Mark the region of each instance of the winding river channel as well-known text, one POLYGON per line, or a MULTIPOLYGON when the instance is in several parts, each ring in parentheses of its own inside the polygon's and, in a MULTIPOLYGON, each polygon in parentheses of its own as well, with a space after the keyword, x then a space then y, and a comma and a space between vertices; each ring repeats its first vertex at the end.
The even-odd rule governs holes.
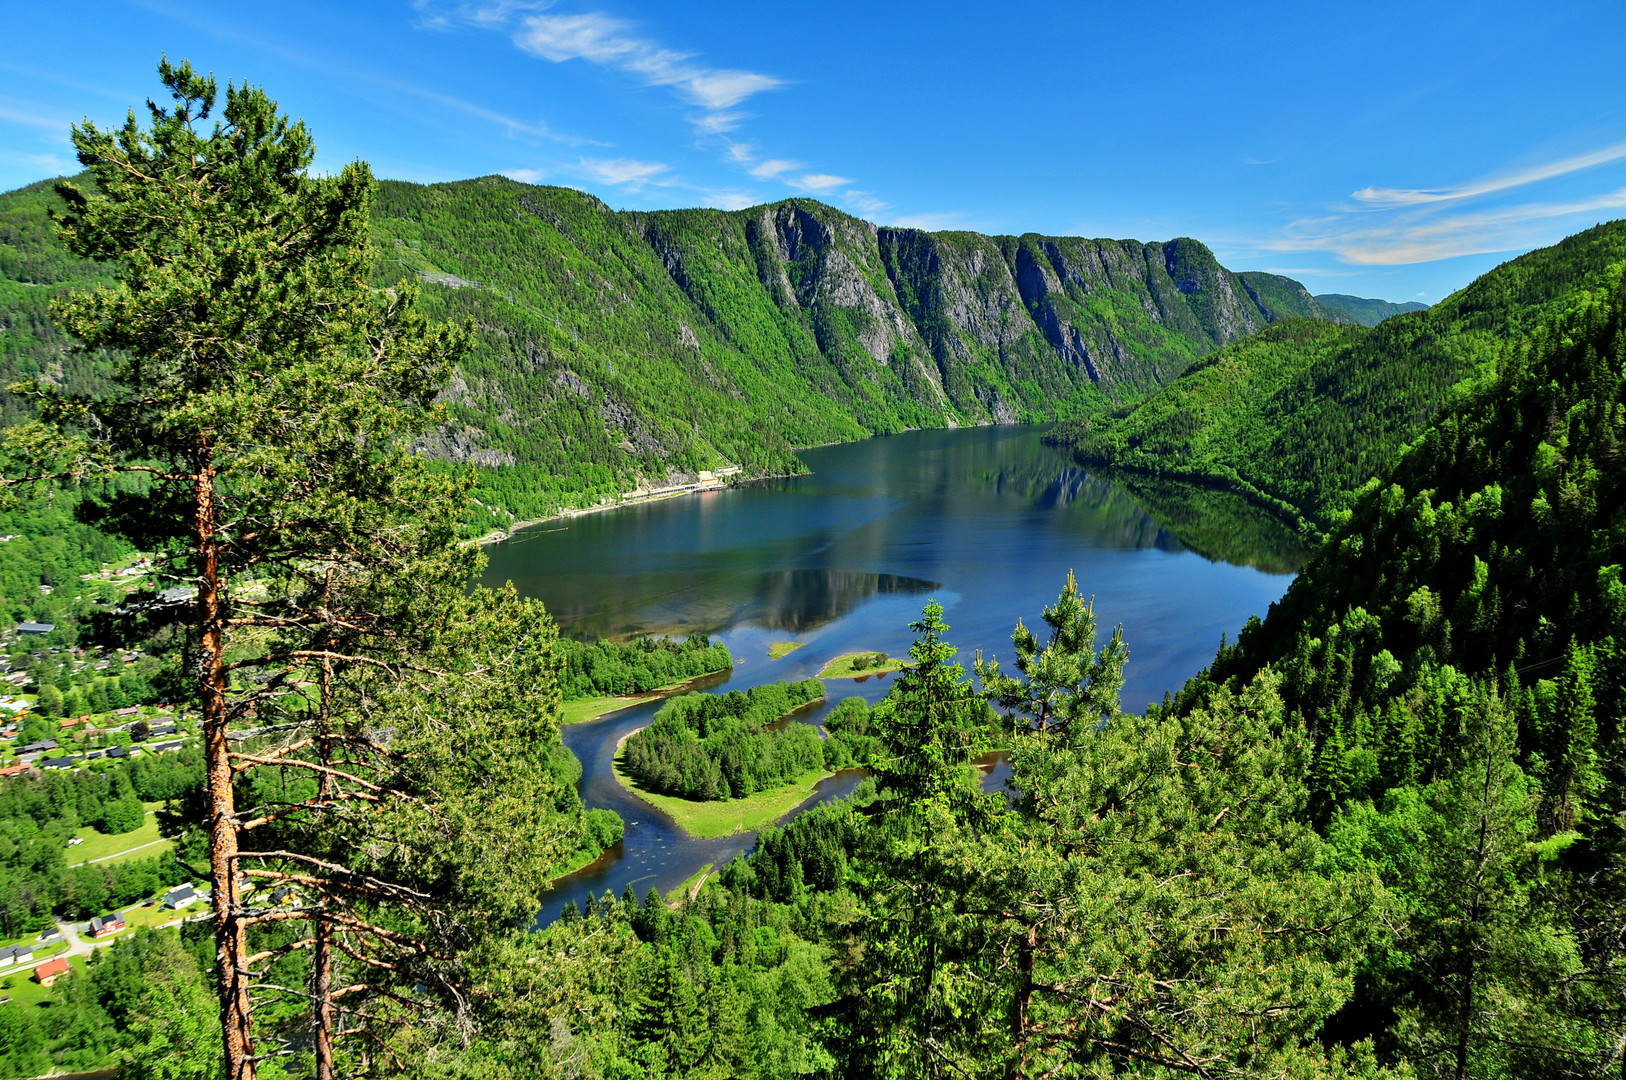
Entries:
MULTIPOLYGON (((1019 618, 1034 626, 1073 569, 1084 592, 1094 597, 1103 637, 1121 622, 1130 651, 1123 705, 1135 710, 1177 688, 1211 659, 1220 640, 1281 596, 1305 553, 1290 532, 1237 499, 1205 490, 1096 476, 1040 441, 1041 427, 1010 426, 910 433, 803 452, 812 473, 538 525, 491 549, 487 583, 509 582, 544 601, 565 634, 582 637, 707 632, 736 657, 735 670, 702 683, 708 690, 811 677, 833 656, 860 649, 903 654, 912 640, 907 625, 932 596, 944 605, 950 638, 968 667, 976 650, 1009 659, 1011 631, 1019 618), (768 645, 784 640, 805 644, 779 661, 768 660, 768 645)), ((614 808, 627 822, 626 838, 591 866, 558 882, 542 917, 605 891, 672 889, 709 863, 719 868, 754 844, 754 833, 698 841, 619 785, 610 768, 619 739, 650 720, 653 701, 564 729, 564 741, 583 763, 582 795, 588 806, 614 808)), ((892 681, 885 676, 828 682, 827 703, 796 718, 812 724, 844 696, 884 697, 892 681)), ((862 777, 855 772, 830 777, 801 809, 849 793, 862 777)))

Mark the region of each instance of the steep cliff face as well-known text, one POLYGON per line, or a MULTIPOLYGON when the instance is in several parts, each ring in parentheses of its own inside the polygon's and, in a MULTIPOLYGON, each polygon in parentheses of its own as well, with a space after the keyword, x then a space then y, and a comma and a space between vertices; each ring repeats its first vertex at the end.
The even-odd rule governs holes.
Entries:
MULTIPOLYGON (((1141 398, 1223 343, 1269 322, 1274 301, 1219 265, 1203 245, 1184 239, 1163 244, 883 228, 801 198, 739 211, 616 212, 588 193, 489 177, 429 186, 381 183, 371 223, 380 254, 373 281, 381 287, 416 278, 431 316, 476 322, 475 346, 443 398, 454 419, 421 448, 452 462, 481 464, 481 503, 527 517, 643 484, 669 482, 724 463, 742 465, 747 475, 797 470, 796 447, 912 428, 1058 419, 1141 398)), ((9 326, 44 325, 9 365, 18 374, 59 371, 70 381, 95 374, 50 336, 32 260, 63 258, 45 215, 50 193, 40 185, 0 200, 0 282, 30 280, 1 295, 9 326)))
POLYGON ((1278 278, 1256 285, 1224 268, 1204 245, 1185 237, 1163 243, 881 228, 812 200, 798 199, 731 212, 706 210, 616 213, 588 194, 491 178, 446 185, 383 184, 374 224, 386 257, 380 273, 416 271, 437 311, 473 313, 483 331, 453 406, 461 425, 456 457, 580 473, 587 460, 604 487, 674 477, 729 460, 756 472, 795 468, 789 447, 917 427, 1051 419, 1141 398, 1222 345, 1314 303, 1297 283, 1278 278))

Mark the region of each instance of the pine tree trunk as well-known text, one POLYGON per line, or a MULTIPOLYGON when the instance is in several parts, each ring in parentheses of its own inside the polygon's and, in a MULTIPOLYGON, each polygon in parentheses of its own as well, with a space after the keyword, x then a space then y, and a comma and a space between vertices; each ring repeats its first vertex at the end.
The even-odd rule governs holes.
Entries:
POLYGON ((238 836, 227 731, 224 603, 211 455, 206 444, 196 478, 195 524, 197 540, 200 629, 198 666, 206 760, 210 841, 212 901, 214 907, 224 1049, 228 1080, 255 1080, 256 1070, 253 1059, 246 930, 242 910, 237 862, 238 836))
POLYGON ((1010 1036, 1012 1043, 1012 1057, 1006 1069, 1007 1080, 1015 1080, 1024 1074, 1022 1064, 1026 1051, 1025 1044, 1030 1012, 1038 925, 1036 921, 1028 926, 1026 934, 1019 940, 1017 962, 1018 984, 1012 1008, 1010 1036))
MULTIPOLYGON (((315 942, 313 964, 314 1080, 334 1080, 334 1013, 332 1000, 333 926, 320 912, 314 924, 315 942)), ((319 760, 324 767, 331 767, 332 662, 324 658, 321 674, 318 743, 319 760)), ((325 578, 322 618, 332 619, 331 611, 335 554, 330 552, 325 578)), ((324 804, 332 792, 332 775, 325 771, 320 774, 318 784, 318 802, 324 804)), ((334 643, 330 640, 325 643, 326 650, 332 651, 334 643)))
POLYGON ((314 1080, 333 1080, 334 1074, 333 1045, 334 1041, 332 995, 332 926, 326 919, 318 918, 315 928, 313 996, 315 1015, 313 1050, 315 1065, 314 1080))

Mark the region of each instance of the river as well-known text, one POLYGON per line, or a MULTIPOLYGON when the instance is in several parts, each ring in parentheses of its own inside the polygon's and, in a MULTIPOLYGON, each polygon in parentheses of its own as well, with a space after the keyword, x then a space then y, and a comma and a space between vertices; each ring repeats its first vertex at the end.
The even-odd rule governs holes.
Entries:
MULTIPOLYGON (((1040 627, 1042 608, 1056 599, 1070 570, 1094 601, 1103 639, 1120 622, 1130 651, 1123 705, 1135 710, 1177 688, 1211 659, 1221 639, 1281 596, 1305 552, 1283 526, 1234 497, 1199 489, 1131 480, 1114 483, 1078 467, 1066 453, 1041 444, 1042 427, 1010 426, 907 433, 803 452, 811 473, 538 525, 491 549, 486 583, 513 581, 522 592, 541 598, 566 634, 582 637, 707 632, 730 649, 736 669, 706 682, 708 690, 811 677, 833 656, 860 649, 903 654, 912 640, 907 626, 930 597, 942 603, 951 641, 968 667, 976 650, 1008 660, 1016 620, 1040 627), (769 643, 794 640, 805 644, 779 661, 768 660, 769 643)), ((627 822, 626 838, 595 864, 557 883, 543 918, 592 895, 673 888, 709 862, 720 868, 754 842, 754 833, 713 840, 691 840, 662 813, 622 789, 609 768, 619 739, 650 720, 653 702, 564 729, 564 741, 583 763, 582 795, 588 806, 614 808, 627 822)), ((828 703, 797 718, 814 724, 842 697, 857 694, 873 702, 886 695, 890 678, 830 681, 828 703)), ((848 793, 861 777, 852 772, 829 779, 807 805, 848 793)))

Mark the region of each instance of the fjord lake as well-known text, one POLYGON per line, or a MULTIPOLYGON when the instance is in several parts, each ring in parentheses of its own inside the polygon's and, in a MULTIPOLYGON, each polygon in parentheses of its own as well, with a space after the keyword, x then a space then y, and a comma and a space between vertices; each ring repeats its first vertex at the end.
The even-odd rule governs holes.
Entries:
MULTIPOLYGON (((1042 440, 1042 427, 1002 426, 905 433, 802 452, 810 473, 542 523, 490 549, 485 584, 509 583, 544 602, 564 635, 584 638, 705 633, 728 648, 737 666, 694 687, 719 691, 811 677, 836 655, 863 650, 905 655, 913 638, 908 626, 930 598, 943 604, 949 637, 968 669, 974 654, 1010 661, 1012 632, 1019 619, 1042 632, 1042 611, 1060 593, 1069 570, 1094 603, 1101 643, 1121 623, 1130 655, 1122 704, 1132 712, 1178 688, 1211 660, 1219 642, 1280 597, 1308 552, 1292 530, 1235 496, 1204 489, 1093 473, 1042 440), (795 641, 802 647, 770 661, 770 644, 795 641)), ((626 837, 592 865, 557 882, 542 918, 550 920, 563 904, 613 892, 673 889, 709 863, 718 869, 754 844, 754 832, 707 840, 689 838, 669 817, 622 787, 611 770, 617 746, 627 734, 647 724, 660 702, 648 701, 563 730, 563 740, 582 762, 581 794, 587 806, 614 809, 626 820, 626 837)), ((855 695, 877 702, 890 690, 892 676, 826 680, 827 700, 791 720, 816 724, 840 699, 855 695)), ((849 793, 862 778, 856 770, 827 778, 799 810, 849 793)), ((994 769, 988 783, 1002 783, 1004 769, 994 769)))

